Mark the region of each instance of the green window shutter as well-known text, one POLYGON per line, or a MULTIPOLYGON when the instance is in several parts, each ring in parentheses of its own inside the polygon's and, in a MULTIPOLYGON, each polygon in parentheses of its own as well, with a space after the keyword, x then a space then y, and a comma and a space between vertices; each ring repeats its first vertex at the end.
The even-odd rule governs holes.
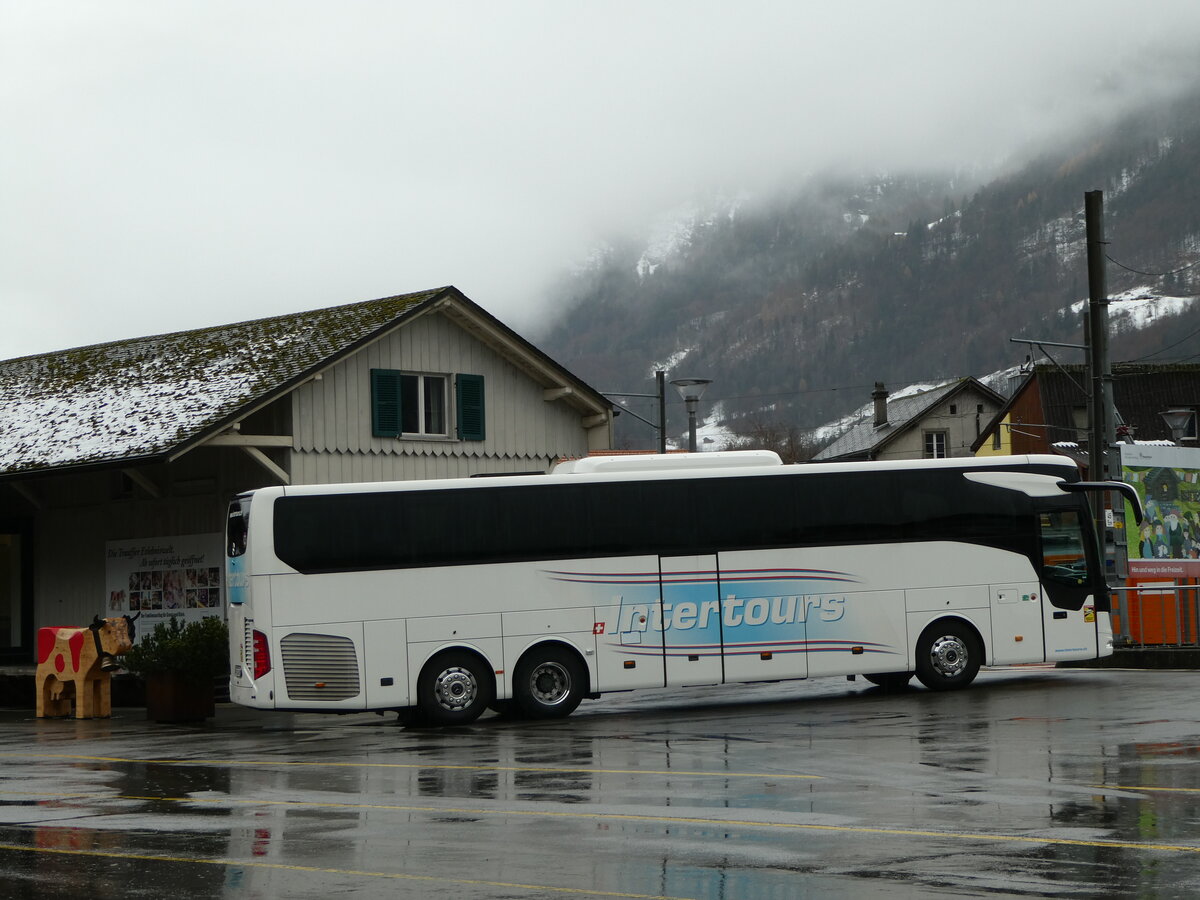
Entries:
POLYGON ((401 372, 394 370, 371 369, 370 374, 371 380, 372 434, 376 437, 398 437, 401 432, 401 372))
POLYGON ((485 418, 484 377, 480 375, 457 374, 456 379, 457 427, 459 440, 481 441, 485 439, 485 418))

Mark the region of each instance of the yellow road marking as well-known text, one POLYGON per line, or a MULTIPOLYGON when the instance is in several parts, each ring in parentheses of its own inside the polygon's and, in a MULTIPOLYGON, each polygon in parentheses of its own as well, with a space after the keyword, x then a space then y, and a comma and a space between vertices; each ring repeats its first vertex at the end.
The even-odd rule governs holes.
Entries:
POLYGON ((495 765, 458 765, 411 763, 334 762, 322 761, 254 760, 174 759, 143 759, 71 754, 34 754, 0 753, 0 758, 48 759, 143 764, 255 767, 288 766, 292 767, 349 768, 372 768, 414 770, 451 770, 561 774, 601 774, 679 776, 717 778, 757 778, 761 779, 816 780, 823 776, 805 774, 710 772, 675 770, 568 768, 499 766, 495 765))
POLYGON ((1104 790, 1136 791, 1160 793, 1200 793, 1200 788, 1161 787, 1153 786, 1136 786, 1114 785, 1104 785, 1099 784, 1088 786, 1095 789, 1104 790))
POLYGON ((548 892, 566 895, 623 898, 630 900, 693 900, 693 898, 674 897, 660 894, 648 894, 533 884, 400 873, 272 863, 263 861, 198 857, 185 857, 157 854, 37 847, 3 843, 0 847, 0 851, 11 851, 146 861, 185 863, 325 874, 423 882, 548 892))
POLYGON ((214 797, 204 798, 125 795, 85 798, 74 795, 65 795, 57 799, 133 800, 138 801, 179 803, 359 810, 379 810, 436 814, 569 819, 607 822, 611 821, 716 827, 741 827, 903 837, 913 837, 1119 849, 1189 853, 1200 853, 1200 845, 1159 844, 1114 840, 1085 840, 1032 835, 936 831, 932 830, 806 823, 796 823, 702 817, 532 809, 449 807, 422 805, 347 803, 254 798, 214 797))

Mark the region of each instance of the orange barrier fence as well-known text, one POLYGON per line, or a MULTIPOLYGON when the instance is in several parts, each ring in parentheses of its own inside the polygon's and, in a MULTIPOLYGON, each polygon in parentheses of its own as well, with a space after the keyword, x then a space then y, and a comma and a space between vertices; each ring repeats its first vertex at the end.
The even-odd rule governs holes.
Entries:
POLYGON ((1191 578, 1171 580, 1160 578, 1132 577, 1127 580, 1127 590, 1114 591, 1113 628, 1118 644, 1144 646, 1200 646, 1200 631, 1198 627, 1200 608, 1200 579, 1191 578))

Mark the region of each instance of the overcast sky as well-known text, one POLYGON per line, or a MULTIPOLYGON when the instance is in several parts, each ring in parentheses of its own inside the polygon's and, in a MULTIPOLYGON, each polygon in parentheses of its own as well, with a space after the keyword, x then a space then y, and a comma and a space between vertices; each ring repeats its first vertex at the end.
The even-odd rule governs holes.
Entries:
POLYGON ((0 358, 261 317, 451 284, 520 331, 536 336, 547 281, 617 227, 638 231, 656 214, 713 189, 762 191, 833 162, 894 169, 917 162, 989 163, 1078 122, 1111 119, 1141 96, 1175 89, 1200 63, 1200 2, 933 2, 697 2, 569 2, 247 2, 0 0, 0 358))

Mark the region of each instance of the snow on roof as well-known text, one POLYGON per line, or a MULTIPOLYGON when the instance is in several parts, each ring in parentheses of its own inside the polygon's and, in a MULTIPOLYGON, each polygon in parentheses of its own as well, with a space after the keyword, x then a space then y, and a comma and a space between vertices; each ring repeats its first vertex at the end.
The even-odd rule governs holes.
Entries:
POLYGON ((960 378, 941 383, 911 384, 889 395, 887 401, 888 422, 878 428, 874 424, 874 404, 869 402, 844 421, 849 427, 813 457, 815 461, 827 460, 849 454, 867 451, 906 426, 909 422, 956 389, 967 379, 960 378))
POLYGON ((0 476, 62 467, 153 457, 169 451, 233 418, 238 410, 261 401, 285 385, 378 332, 402 314, 444 292, 439 289, 236 324, 116 342, 0 362, 0 476))

